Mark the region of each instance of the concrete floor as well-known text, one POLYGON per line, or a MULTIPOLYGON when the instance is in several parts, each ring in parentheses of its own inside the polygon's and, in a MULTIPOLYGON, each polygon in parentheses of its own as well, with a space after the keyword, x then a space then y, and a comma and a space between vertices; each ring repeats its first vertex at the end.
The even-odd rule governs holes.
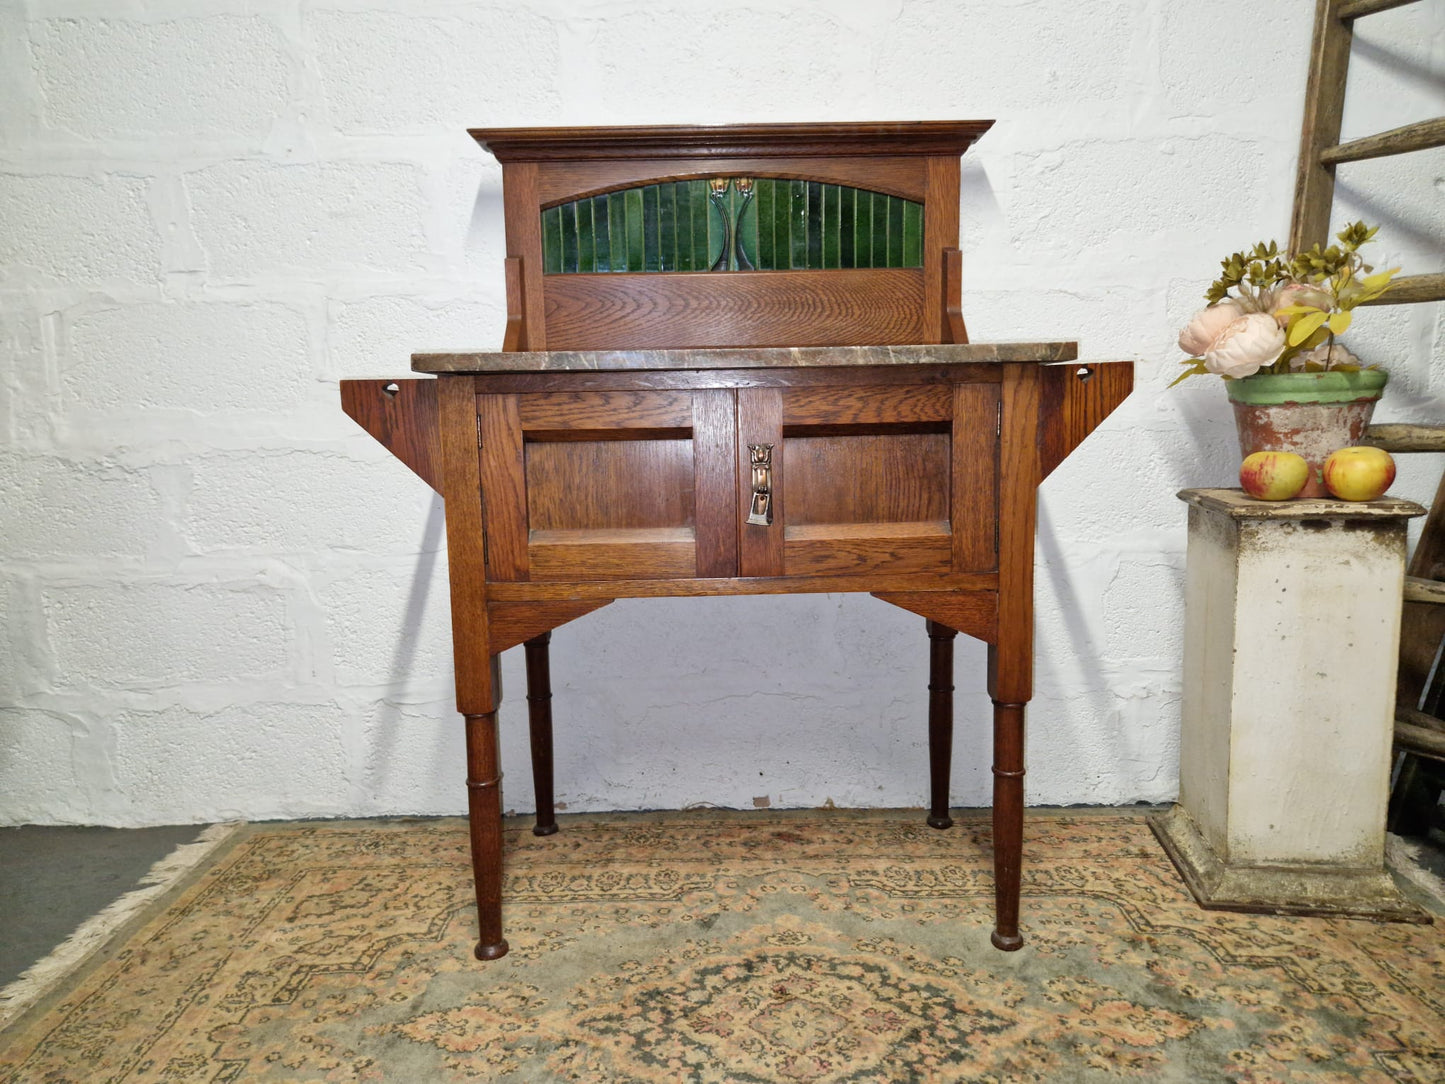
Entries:
POLYGON ((0 915, 4 916, 0 948, 0 988, 8 984, 66 939, 81 923, 136 886, 152 865, 172 852, 177 845, 193 841, 206 826, 190 825, 135 829, 29 826, 0 828, 0 915))

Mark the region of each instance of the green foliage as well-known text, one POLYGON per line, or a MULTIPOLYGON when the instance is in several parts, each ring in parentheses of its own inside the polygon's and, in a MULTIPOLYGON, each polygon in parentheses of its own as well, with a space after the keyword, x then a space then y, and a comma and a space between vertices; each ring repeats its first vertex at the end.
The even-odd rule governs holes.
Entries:
MULTIPOLYGON (((1378 229, 1355 221, 1336 234, 1336 245, 1314 245, 1304 253, 1282 253, 1276 242, 1258 242, 1250 249, 1234 253, 1221 261, 1221 273, 1204 295, 1210 306, 1231 299, 1246 313, 1260 312, 1284 319, 1287 346, 1266 371, 1280 373, 1299 369, 1294 359, 1334 340, 1352 325, 1352 308, 1385 294, 1398 267, 1377 272, 1359 256, 1359 248, 1374 238, 1378 229), (1291 287, 1309 287, 1305 290, 1286 290, 1291 287), (1281 304, 1282 298, 1294 303, 1281 304)), ((1360 366, 1337 362, 1327 365, 1312 361, 1304 364, 1305 371, 1352 370, 1360 366)), ((1186 371, 1172 383, 1207 371, 1201 358, 1185 360, 1186 371)))

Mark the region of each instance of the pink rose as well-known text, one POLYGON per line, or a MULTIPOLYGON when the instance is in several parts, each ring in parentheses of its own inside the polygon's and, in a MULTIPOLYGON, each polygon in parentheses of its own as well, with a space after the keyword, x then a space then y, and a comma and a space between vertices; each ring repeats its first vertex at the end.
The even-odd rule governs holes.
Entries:
POLYGON ((1317 286, 1304 283, 1290 283, 1278 291, 1271 306, 1275 313, 1275 317, 1280 327, 1286 327, 1291 319, 1291 315, 1278 313, 1278 309, 1298 305, 1304 305, 1328 311, 1333 308, 1334 300, 1330 293, 1317 286))
POLYGON ((1244 314, 1239 304, 1232 299, 1226 299, 1197 313, 1181 333, 1178 340, 1179 348, 1192 357, 1202 356, 1208 351, 1225 328, 1244 314))
POLYGON ((1227 325, 1203 356, 1205 367, 1210 373, 1237 378, 1253 375, 1263 366, 1270 364, 1279 357, 1286 345, 1285 334, 1271 315, 1263 313, 1251 313, 1240 317, 1227 325))

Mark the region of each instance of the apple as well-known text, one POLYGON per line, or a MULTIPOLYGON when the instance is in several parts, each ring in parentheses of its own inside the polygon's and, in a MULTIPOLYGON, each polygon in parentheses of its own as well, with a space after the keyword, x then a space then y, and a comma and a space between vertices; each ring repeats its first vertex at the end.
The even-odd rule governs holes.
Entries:
POLYGON ((1373 500, 1383 495, 1396 478, 1396 468, 1393 458, 1384 450, 1368 446, 1351 446, 1334 451, 1325 461, 1322 472, 1324 484, 1331 494, 1340 499, 1350 501, 1364 501, 1373 500))
POLYGON ((1257 451, 1246 457, 1240 467, 1240 484, 1247 494, 1257 499, 1271 501, 1291 499, 1300 493, 1308 481, 1310 468, 1306 460, 1298 454, 1282 451, 1257 451))

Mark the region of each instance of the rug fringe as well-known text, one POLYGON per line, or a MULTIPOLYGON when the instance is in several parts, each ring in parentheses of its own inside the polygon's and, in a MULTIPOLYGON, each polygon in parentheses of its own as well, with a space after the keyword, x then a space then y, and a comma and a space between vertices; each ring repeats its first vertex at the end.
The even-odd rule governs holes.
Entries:
POLYGON ((192 842, 181 844, 151 867, 141 879, 137 888, 125 894, 85 921, 53 951, 22 973, 15 981, 0 989, 0 1029, 4 1027, 44 996, 103 947, 117 930, 186 875, 195 869, 244 825, 245 821, 230 821, 207 826, 192 842))

